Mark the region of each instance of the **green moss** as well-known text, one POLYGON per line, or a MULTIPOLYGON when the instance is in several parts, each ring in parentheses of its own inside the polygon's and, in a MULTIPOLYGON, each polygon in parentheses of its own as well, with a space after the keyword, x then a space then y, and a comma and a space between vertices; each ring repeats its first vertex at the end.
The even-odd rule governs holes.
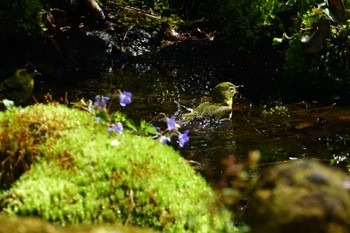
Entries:
MULTIPOLYGON (((233 231, 228 213, 217 206, 215 195, 201 176, 197 175, 188 163, 171 148, 149 138, 140 137, 125 133, 121 135, 108 135, 106 126, 93 124, 93 117, 84 112, 62 106, 37 105, 26 108, 0 113, 0 126, 1 160, 19 161, 13 155, 26 155, 22 168, 31 168, 16 180, 14 176, 9 181, 15 181, 8 190, 2 192, 0 196, 0 207, 3 212, 13 215, 39 216, 46 220, 61 224, 78 223, 118 222, 152 228, 166 232, 228 232, 233 231), (119 146, 111 145, 113 140, 119 140, 119 146)), ((2 169, 2 175, 14 173, 16 162, 2 169)))
POLYGON ((64 227, 56 226, 40 219, 36 218, 28 217, 24 217, 8 216, 4 214, 0 214, 0 223, 2 232, 21 233, 25 232, 26 233, 89 233, 95 232, 106 233, 155 233, 157 232, 150 229, 143 229, 138 227, 130 226, 123 226, 120 224, 102 224, 94 225, 86 224, 88 225, 70 226, 64 227))

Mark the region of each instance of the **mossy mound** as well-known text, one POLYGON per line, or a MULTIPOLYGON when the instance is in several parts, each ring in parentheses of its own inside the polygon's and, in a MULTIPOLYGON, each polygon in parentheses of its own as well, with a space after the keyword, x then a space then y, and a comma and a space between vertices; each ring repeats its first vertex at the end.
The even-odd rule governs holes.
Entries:
POLYGON ((108 135, 106 126, 94 123, 92 116, 82 111, 61 106, 43 105, 35 105, 23 109, 19 108, 0 113, 0 157, 3 165, 1 172, 2 178, 10 187, 0 193, 0 210, 11 215, 38 216, 46 220, 64 225, 65 224, 112 222, 148 227, 166 232, 234 232, 228 212, 217 206, 215 195, 207 184, 178 153, 171 148, 149 138, 139 137, 126 132, 121 135, 108 135), (18 170, 26 171, 22 175, 18 170))

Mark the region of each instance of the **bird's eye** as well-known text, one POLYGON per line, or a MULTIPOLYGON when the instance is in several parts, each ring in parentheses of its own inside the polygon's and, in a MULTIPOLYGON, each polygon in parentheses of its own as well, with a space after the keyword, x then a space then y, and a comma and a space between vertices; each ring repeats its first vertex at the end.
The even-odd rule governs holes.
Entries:
POLYGON ((234 87, 229 87, 229 90, 231 93, 235 91, 237 89, 234 87))
POLYGON ((5 81, 7 80, 3 81, 0 85, 0 89, 2 90, 6 90, 10 88, 7 82, 5 81))

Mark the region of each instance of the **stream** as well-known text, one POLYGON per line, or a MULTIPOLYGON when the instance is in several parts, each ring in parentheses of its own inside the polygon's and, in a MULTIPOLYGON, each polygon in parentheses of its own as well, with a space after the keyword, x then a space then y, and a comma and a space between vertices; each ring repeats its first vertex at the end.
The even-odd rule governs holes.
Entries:
MULTIPOLYGON (((260 103, 254 103, 245 97, 244 93, 250 93, 249 87, 244 87, 242 92, 234 100, 234 108, 232 119, 225 119, 220 121, 206 120, 190 122, 182 126, 181 130, 190 129, 190 142, 180 149, 174 141, 172 145, 187 159, 195 162, 197 168, 213 185, 223 172, 223 161, 233 155, 240 162, 245 162, 249 151, 259 150, 261 154, 260 166, 283 161, 304 158, 314 158, 329 164, 339 165, 346 170, 349 162, 350 144, 350 109, 336 104, 321 104, 313 102, 309 103, 302 101, 285 105, 285 110, 274 114, 269 113, 269 109, 275 107, 279 103, 273 102, 266 106, 260 103), (262 114, 264 110, 268 113, 262 114)), ((120 110, 136 122, 142 119, 150 121, 160 113, 164 113, 169 116, 174 115, 179 119, 181 114, 187 112, 183 107, 179 107, 178 103, 190 108, 199 104, 204 96, 210 95, 210 91, 219 81, 214 77, 203 77, 203 73, 187 73, 188 82, 186 82, 176 74, 187 70, 176 69, 160 70, 151 66, 139 67, 137 71, 130 69, 121 70, 117 69, 97 74, 76 72, 62 75, 61 79, 54 79, 50 83, 46 79, 38 82, 35 94, 36 99, 40 102, 45 94, 50 93, 55 100, 67 98, 71 101, 77 101, 81 98, 92 99, 97 95, 110 95, 117 90, 128 91, 133 94, 133 103, 124 108, 117 105, 114 110, 120 110), (70 80, 69 84, 63 80, 70 80), (140 72, 141 67, 144 71, 140 72)), ((234 79, 227 80, 236 83, 234 79)))
MULTIPOLYGON (((85 99, 93 100, 96 95, 111 96, 110 111, 120 111, 136 122, 142 120, 153 121, 161 112, 169 116, 174 115, 181 125, 180 131, 183 132, 188 129, 190 141, 181 149, 175 140, 170 143, 207 181, 223 198, 224 203, 235 213, 243 214, 247 201, 244 182, 237 182, 238 187, 232 186, 239 173, 233 176, 230 173, 239 171, 241 165, 249 162, 249 152, 258 151, 261 157, 252 177, 262 168, 275 164, 300 159, 316 159, 327 165, 337 166, 349 173, 350 137, 350 108, 335 99, 318 102, 292 98, 288 99, 282 104, 278 97, 278 85, 273 80, 277 79, 279 72, 268 65, 252 69, 248 64, 245 68, 242 61, 237 71, 237 63, 229 60, 223 65, 224 58, 205 60, 206 55, 202 55, 186 60, 157 58, 153 59, 116 64, 103 72, 93 72, 88 70, 63 71, 50 75, 39 77, 36 81, 34 96, 37 102, 56 101, 67 104, 85 99), (181 114, 186 113, 186 108, 193 108, 206 99, 217 84, 228 80, 237 85, 244 85, 233 99, 233 110, 231 119, 215 120, 198 120, 187 122, 181 122, 181 114), (125 107, 121 107, 117 99, 113 99, 113 94, 118 90, 132 92, 132 103, 125 107), (237 198, 231 191, 243 189, 237 198), (274 85, 263 85, 267 82, 274 85)), ((156 120, 153 125, 158 126, 156 120)))

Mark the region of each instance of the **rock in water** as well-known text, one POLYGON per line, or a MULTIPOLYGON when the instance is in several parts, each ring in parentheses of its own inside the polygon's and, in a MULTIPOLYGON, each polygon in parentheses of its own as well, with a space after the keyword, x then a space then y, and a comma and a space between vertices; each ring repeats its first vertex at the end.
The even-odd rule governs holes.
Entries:
POLYGON ((296 233, 350 233, 350 177, 340 171, 329 168, 314 161, 299 161, 278 165, 270 168, 261 175, 252 194, 252 198, 249 204, 246 216, 246 221, 252 228, 252 233, 296 233))

